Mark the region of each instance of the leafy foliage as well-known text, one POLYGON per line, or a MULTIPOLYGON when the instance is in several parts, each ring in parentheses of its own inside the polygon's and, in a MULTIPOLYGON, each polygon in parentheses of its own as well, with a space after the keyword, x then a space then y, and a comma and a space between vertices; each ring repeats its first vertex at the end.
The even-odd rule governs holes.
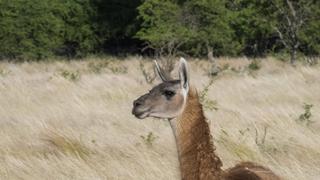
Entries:
POLYGON ((200 93, 199 100, 200 98, 200 101, 204 108, 210 110, 210 111, 215 110, 217 111, 218 109, 217 105, 217 101, 213 100, 212 100, 207 97, 208 95, 209 88, 213 85, 214 81, 214 77, 213 79, 212 77, 208 83, 200 93))
POLYGON ((75 0, 68 1, 54 0, 53 1, 47 0, 40 1, 30 0, 26 1, 22 0, 4 0, 0 2, 0 38, 0 42, 2 45, 0 48, 0 57, 20 59, 42 59, 47 58, 55 54, 68 55, 79 55, 80 52, 88 51, 93 49, 94 37, 89 20, 90 10, 88 5, 89 1, 88 0, 79 2, 75 0))
POLYGON ((235 34, 235 39, 240 45, 240 51, 242 54, 256 56, 261 56, 266 55, 267 51, 271 49, 274 43, 273 32, 271 24, 270 25, 271 21, 266 19, 262 9, 263 9, 257 1, 251 0, 236 0, 232 1, 228 1, 227 6, 230 11, 229 12, 230 19, 229 23, 235 34))
POLYGON ((188 47, 191 47, 197 44, 196 49, 189 48, 194 51, 190 53, 198 55, 203 55, 207 53, 212 50, 214 55, 220 55, 227 54, 232 55, 238 53, 238 42, 233 42, 234 37, 234 33, 233 29, 229 26, 228 22, 230 21, 229 11, 226 7, 226 1, 216 0, 207 0, 203 1, 191 0, 184 3, 184 11, 185 23, 189 31, 191 42, 188 47))
POLYGON ((319 20, 320 15, 319 10, 320 5, 319 1, 311 0, 274 0, 270 1, 264 0, 258 4, 265 17, 268 21, 277 37, 278 43, 274 44, 282 49, 284 48, 288 52, 290 52, 290 60, 292 64, 297 58, 297 52, 300 51, 307 55, 319 55, 319 47, 317 47, 320 41, 317 35, 320 35, 316 32, 319 27, 319 20), (313 37, 313 40, 307 38, 313 37))
POLYGON ((311 108, 314 106, 311 104, 305 104, 303 105, 304 111, 299 117, 297 120, 297 122, 298 122, 302 123, 308 126, 312 123, 315 122, 311 120, 312 115, 311 110, 311 108))
POLYGON ((66 79, 70 80, 71 81, 78 81, 80 78, 80 73, 78 71, 74 72, 65 70, 62 70, 60 73, 60 75, 66 79))
POLYGON ((137 34, 138 37, 148 42, 148 46, 165 54, 171 54, 175 52, 179 49, 194 55, 203 55, 207 53, 209 48, 213 48, 215 55, 232 54, 236 52, 236 45, 232 43, 233 32, 228 23, 228 16, 223 16, 228 13, 223 1, 212 0, 200 1, 192 0, 181 3, 171 0, 162 1, 156 0, 147 0, 139 8, 140 17, 143 21, 141 30, 137 34))
POLYGON ((181 16, 182 9, 178 4, 171 0, 159 1, 161 0, 148 0, 143 3, 138 9, 140 14, 139 17, 143 22, 141 28, 137 34, 137 37, 143 40, 148 42, 149 47, 153 49, 161 55, 166 54, 172 54, 174 50, 183 44, 185 40, 186 29, 180 20, 181 16))
POLYGON ((143 135, 140 136, 141 138, 147 146, 152 146, 154 142, 157 138, 160 138, 156 136, 151 132, 149 132, 147 136, 143 136, 143 135))
POLYGON ((98 38, 98 50, 103 52, 107 50, 112 53, 115 52, 130 51, 139 45, 140 41, 139 41, 134 37, 140 26, 140 22, 137 17, 138 13, 137 7, 142 4, 142 0, 104 0, 91 0, 91 5, 95 12, 94 16, 91 17, 91 20, 98 38))
POLYGON ((248 65, 248 68, 253 71, 256 71, 260 69, 261 68, 259 62, 260 61, 254 60, 248 65))
POLYGON ((263 56, 274 53, 295 51, 292 55, 296 56, 297 52, 310 56, 317 56, 320 52, 320 21, 320 1, 314 0, 263 0, 259 1, 249 0, 135 0, 128 1, 124 0, 70 0, 66 1, 60 0, 0 0, 0 59, 37 60, 47 59, 53 56, 61 56, 69 58, 82 57, 92 53, 141 53, 141 49, 146 55, 173 56, 181 54, 195 56, 232 56, 236 55, 263 56))

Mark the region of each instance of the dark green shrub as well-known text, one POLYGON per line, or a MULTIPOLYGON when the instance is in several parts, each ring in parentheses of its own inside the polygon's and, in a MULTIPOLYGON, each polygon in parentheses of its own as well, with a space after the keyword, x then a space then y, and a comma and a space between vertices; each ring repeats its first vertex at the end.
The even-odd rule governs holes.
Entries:
POLYGON ((313 106, 313 104, 306 104, 306 103, 303 105, 304 111, 299 117, 297 120, 297 122, 302 123, 308 126, 312 123, 315 122, 311 120, 312 115, 311 110, 311 109, 313 106))
POLYGON ((261 68, 259 62, 255 60, 251 62, 248 67, 250 70, 255 71, 259 70, 261 68))
POLYGON ((90 16, 91 10, 89 4, 89 0, 80 1, 74 0, 65 1, 59 0, 43 0, 39 1, 35 0, 2 0, 0 3, 0 58, 19 59, 25 60, 44 59, 56 55, 65 55, 72 56, 81 55, 90 51, 93 49, 95 42, 95 37, 90 22, 90 16))

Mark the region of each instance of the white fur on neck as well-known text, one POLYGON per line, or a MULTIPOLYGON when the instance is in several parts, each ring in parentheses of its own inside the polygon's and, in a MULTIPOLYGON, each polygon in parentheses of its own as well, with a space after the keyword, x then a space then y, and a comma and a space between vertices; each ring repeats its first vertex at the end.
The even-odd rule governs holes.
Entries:
POLYGON ((183 101, 182 107, 181 107, 180 111, 177 116, 169 120, 171 127, 175 137, 176 137, 178 122, 179 115, 180 117, 184 111, 184 110, 186 106, 188 95, 189 87, 186 88, 188 89, 182 88, 183 101))
POLYGON ((169 122, 172 130, 175 137, 176 138, 177 124, 177 117, 170 119, 169 122))

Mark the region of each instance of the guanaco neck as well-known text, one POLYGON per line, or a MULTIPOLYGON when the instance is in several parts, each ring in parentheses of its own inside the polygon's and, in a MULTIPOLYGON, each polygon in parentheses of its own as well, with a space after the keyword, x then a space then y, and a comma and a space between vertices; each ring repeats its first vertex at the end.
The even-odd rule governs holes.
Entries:
POLYGON ((190 88, 188 95, 187 100, 184 111, 179 117, 169 120, 174 133, 176 140, 179 158, 182 180, 216 180, 221 179, 222 171, 221 167, 222 163, 219 157, 214 153, 215 149, 210 131, 209 125, 204 116, 202 106, 199 101, 199 98, 196 90, 190 88))

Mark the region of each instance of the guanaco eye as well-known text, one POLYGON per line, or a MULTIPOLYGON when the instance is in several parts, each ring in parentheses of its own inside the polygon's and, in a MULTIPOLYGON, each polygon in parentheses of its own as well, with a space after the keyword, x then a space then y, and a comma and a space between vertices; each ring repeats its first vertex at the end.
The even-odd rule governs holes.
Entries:
POLYGON ((175 95, 175 92, 174 91, 166 90, 162 93, 165 95, 165 96, 170 98, 171 97, 175 95))

